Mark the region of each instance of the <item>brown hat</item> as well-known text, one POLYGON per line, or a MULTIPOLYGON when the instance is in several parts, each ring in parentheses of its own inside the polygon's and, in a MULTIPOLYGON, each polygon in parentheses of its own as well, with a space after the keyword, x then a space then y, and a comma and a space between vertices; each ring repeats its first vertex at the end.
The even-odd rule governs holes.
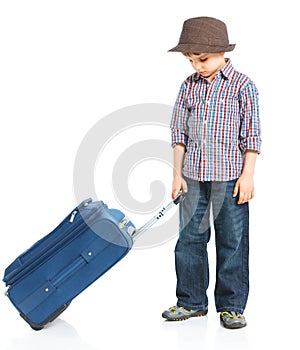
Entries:
POLYGON ((168 51, 187 53, 209 53, 226 52, 231 51, 235 48, 235 44, 229 44, 227 29, 225 23, 217 19, 210 17, 197 17, 195 18, 190 18, 184 22, 178 45, 170 50, 168 51))

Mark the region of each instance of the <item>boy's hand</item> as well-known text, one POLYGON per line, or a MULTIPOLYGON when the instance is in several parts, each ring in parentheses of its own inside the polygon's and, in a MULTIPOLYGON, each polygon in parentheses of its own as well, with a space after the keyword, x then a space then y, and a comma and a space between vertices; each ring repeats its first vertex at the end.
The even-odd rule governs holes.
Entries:
POLYGON ((181 191, 187 192, 188 191, 188 187, 186 182, 183 177, 178 175, 174 175, 173 179, 172 190, 172 198, 173 200, 179 195, 181 191))
POLYGON ((254 196, 254 184, 253 177, 251 176, 245 176, 241 175, 239 179, 237 181, 235 185, 233 193, 233 197, 235 197, 239 194, 238 204, 242 204, 247 202, 253 198, 254 196))
POLYGON ((238 204, 242 204, 247 202, 253 198, 254 196, 254 183, 253 179, 255 164, 257 156, 257 151, 253 150, 247 150, 245 154, 245 160, 242 173, 235 185, 235 187, 233 193, 233 197, 236 197, 239 192, 239 197, 238 204))

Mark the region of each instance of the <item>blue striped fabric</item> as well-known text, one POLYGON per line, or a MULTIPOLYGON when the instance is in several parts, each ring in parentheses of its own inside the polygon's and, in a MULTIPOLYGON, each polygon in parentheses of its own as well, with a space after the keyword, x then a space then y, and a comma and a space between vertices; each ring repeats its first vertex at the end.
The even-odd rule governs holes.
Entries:
POLYGON ((254 84, 247 76, 236 71, 233 67, 229 59, 226 64, 217 74, 211 84, 197 73, 192 74, 182 84, 174 108, 171 123, 172 146, 183 143, 186 147, 183 169, 183 175, 198 181, 229 181, 239 177, 242 170, 246 150, 254 150, 260 153, 261 144, 258 99, 258 92, 254 84))

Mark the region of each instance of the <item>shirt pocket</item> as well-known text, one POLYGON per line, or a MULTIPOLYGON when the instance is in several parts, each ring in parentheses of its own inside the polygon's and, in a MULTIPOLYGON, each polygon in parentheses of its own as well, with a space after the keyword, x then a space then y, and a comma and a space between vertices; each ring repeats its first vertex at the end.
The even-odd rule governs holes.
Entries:
POLYGON ((222 115, 224 122, 229 123, 234 123, 238 122, 240 115, 240 104, 238 95, 234 96, 230 96, 226 98, 220 98, 215 105, 217 109, 213 111, 222 115))

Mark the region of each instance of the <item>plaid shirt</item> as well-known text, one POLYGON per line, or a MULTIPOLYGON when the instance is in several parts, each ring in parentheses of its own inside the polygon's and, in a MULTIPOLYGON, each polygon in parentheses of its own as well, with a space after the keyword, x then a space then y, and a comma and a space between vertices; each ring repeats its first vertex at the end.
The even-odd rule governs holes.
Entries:
POLYGON ((186 147, 183 169, 183 174, 187 177, 200 181, 228 181, 238 178, 242 171, 246 150, 255 150, 260 154, 260 126, 258 102, 258 93, 254 84, 247 76, 236 71, 228 59, 226 64, 217 74, 211 84, 197 73, 190 76, 182 83, 174 108, 171 123, 172 146, 183 143, 186 147))

